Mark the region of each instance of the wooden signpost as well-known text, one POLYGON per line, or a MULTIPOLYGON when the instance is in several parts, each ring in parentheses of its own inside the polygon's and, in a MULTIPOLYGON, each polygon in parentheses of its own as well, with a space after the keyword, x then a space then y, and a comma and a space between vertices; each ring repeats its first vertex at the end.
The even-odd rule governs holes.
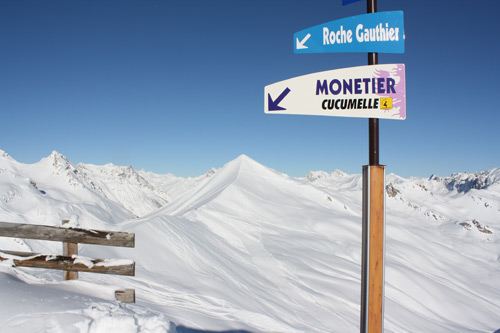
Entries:
POLYGON ((383 332, 384 288, 385 239, 385 166, 379 165, 369 165, 363 167, 363 207, 362 242, 362 261, 361 284, 361 303, 360 332, 368 332, 372 333, 383 332))
MULTIPOLYGON (((384 289, 385 281, 384 277, 385 261, 385 166, 379 164, 379 118, 369 118, 369 165, 363 167, 363 224, 361 297, 360 332, 375 333, 383 333, 384 315, 384 289)), ((377 12, 377 0, 367 0, 367 13, 373 13, 377 12)), ((378 65, 378 53, 368 53, 368 65, 378 65)))
MULTIPOLYGON (((264 111, 269 114, 294 114, 357 117, 369 118, 369 164, 363 167, 363 211, 360 333, 383 333, 384 314, 385 216, 385 166, 379 164, 379 118, 398 119, 406 119, 406 103, 405 64, 383 65, 392 67, 383 70, 378 63, 378 52, 391 53, 404 53, 404 27, 402 11, 377 13, 377 0, 367 0, 367 14, 359 15, 322 24, 294 33, 294 52, 299 54, 307 53, 356 52, 368 52, 368 69, 359 67, 310 74, 274 83, 265 87, 264 96, 264 111), (382 77, 386 78, 385 84, 378 85, 382 77)), ((343 0, 344 5, 358 0, 343 0)))

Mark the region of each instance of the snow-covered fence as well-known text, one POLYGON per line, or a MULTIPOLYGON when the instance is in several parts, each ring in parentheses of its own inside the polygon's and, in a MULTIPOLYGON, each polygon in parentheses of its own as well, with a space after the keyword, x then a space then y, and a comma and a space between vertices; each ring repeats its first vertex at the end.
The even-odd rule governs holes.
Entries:
POLYGON ((98 230, 74 228, 40 225, 24 224, 5 222, 0 222, 0 236, 56 241, 91 244, 124 247, 135 247, 135 234, 131 233, 110 231, 102 231, 98 230))
MULTIPOLYGON (((54 269, 65 271, 64 280, 77 279, 77 271, 86 272, 133 276, 135 275, 135 261, 128 259, 96 259, 78 256, 78 243, 125 247, 135 247, 135 234, 131 233, 51 226, 0 222, 0 237, 11 237, 55 241, 63 241, 63 255, 52 255, 23 252, 0 250, 0 261, 10 260, 15 266, 54 269)), ((131 289, 117 290, 115 294, 117 300, 124 302, 135 302, 135 290, 131 289)), ((64 220, 63 225, 69 221, 64 220)))

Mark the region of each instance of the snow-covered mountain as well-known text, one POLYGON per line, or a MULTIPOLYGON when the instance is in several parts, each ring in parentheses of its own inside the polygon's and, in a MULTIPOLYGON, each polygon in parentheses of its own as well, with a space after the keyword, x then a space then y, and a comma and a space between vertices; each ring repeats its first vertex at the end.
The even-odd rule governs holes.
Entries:
MULTIPOLYGON (((386 175, 386 191, 387 209, 398 211, 403 214, 419 216, 423 215, 428 219, 440 221, 456 221, 460 223, 473 220, 482 220, 486 223, 496 223, 500 215, 500 203, 499 199, 500 189, 500 169, 496 168, 488 171, 473 173, 458 173, 448 177, 440 177, 433 175, 429 178, 412 178, 408 179, 392 174, 386 175)), ((339 170, 335 170, 329 174, 323 171, 311 171, 306 177, 312 184, 325 190, 332 189, 345 189, 349 192, 354 189, 362 190, 362 175, 348 175, 339 170)))
POLYGON ((74 215, 80 216, 79 222, 82 227, 92 227, 106 223, 113 224, 134 217, 132 213, 122 205, 108 198, 106 194, 91 177, 60 154, 56 152, 34 164, 24 164, 16 161, 6 153, 1 150, 0 155, 0 211, 4 219, 15 222, 32 223, 55 225, 60 224, 62 219, 66 219, 74 215))
POLYGON ((434 175, 430 177, 432 181, 433 180, 439 181, 446 185, 449 190, 455 189, 459 192, 468 192, 473 189, 479 190, 494 186, 498 187, 500 183, 500 170, 497 168, 491 170, 482 172, 470 173, 458 173, 451 176, 442 178, 434 175))
POLYGON ((77 165, 81 172, 92 178, 102 192, 110 199, 120 204, 137 216, 143 216, 163 206, 169 202, 169 198, 168 194, 160 190, 151 184, 135 170, 130 166, 124 167, 111 164, 100 166, 81 163, 77 165))
MULTIPOLYGON (((67 217, 73 213, 69 206, 75 207, 81 204, 90 204, 100 206, 104 211, 113 212, 110 216, 94 217, 98 220, 110 222, 118 222, 135 217, 142 216, 154 211, 168 203, 170 199, 169 193, 162 190, 166 184, 176 184, 179 189, 174 194, 184 191, 179 184, 182 180, 172 175, 157 175, 136 170, 129 166, 125 167, 109 164, 101 166, 80 163, 76 165, 72 163, 64 156, 54 151, 51 155, 34 164, 29 165, 17 162, 4 151, 0 151, 0 172, 5 172, 1 180, 5 182, 2 200, 5 204, 22 195, 22 190, 15 188, 27 184, 31 194, 36 193, 34 197, 19 198, 19 202, 26 204, 26 199, 33 200, 37 206, 53 206, 42 204, 44 200, 55 200, 66 203, 66 209, 61 208, 60 217, 67 217), (154 186, 147 178, 152 177, 155 181, 154 186), (120 210, 120 214, 114 211, 120 210)), ((28 215, 30 219, 43 222, 44 213, 41 211, 28 215)), ((196 183, 196 179, 181 182, 192 186, 196 183)), ((21 216, 24 220, 27 216, 21 216)))
MULTIPOLYGON (((133 258, 136 262, 136 277, 122 277, 81 273, 81 281, 72 281, 81 294, 68 291, 68 283, 60 281, 60 272, 12 268, 0 263, 0 283, 11 285, 0 302, 0 319, 11 332, 169 332, 192 332, 200 330, 246 330, 252 332, 355 332, 359 330, 361 239, 361 175, 347 175, 338 169, 332 172, 314 171, 302 178, 293 178, 265 166, 244 155, 197 178, 183 178, 135 170, 130 167, 75 165, 56 152, 32 166, 19 163, 0 151, 0 220, 27 223, 56 224, 69 213, 82 226, 135 232, 136 249, 80 246, 84 256, 133 258), (117 305, 105 291, 108 284, 137 289, 137 304, 117 305)), ((386 276, 385 331, 393 332, 492 332, 500 328, 500 170, 494 169, 483 173, 408 179, 390 174, 386 177, 386 276)), ((53 252, 55 248, 36 241, 0 239, 2 249, 35 248, 53 252)))

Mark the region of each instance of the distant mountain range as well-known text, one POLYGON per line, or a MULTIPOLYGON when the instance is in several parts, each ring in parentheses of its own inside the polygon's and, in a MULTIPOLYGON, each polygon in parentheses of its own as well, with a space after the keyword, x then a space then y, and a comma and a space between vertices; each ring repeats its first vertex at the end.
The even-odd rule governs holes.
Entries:
MULTIPOLYGON (((193 187, 214 175, 218 169, 210 169, 206 174, 192 178, 184 178, 169 174, 159 174, 135 169, 130 166, 119 166, 108 164, 102 166, 82 163, 74 164, 64 156, 54 151, 47 157, 36 163, 30 165, 17 162, 7 153, 0 149, 0 172, 4 172, 2 180, 13 185, 8 179, 16 179, 16 187, 27 182, 43 196, 58 199, 57 195, 53 196, 49 189, 57 189, 56 194, 60 194, 66 190, 87 195, 97 201, 110 202, 114 205, 121 206, 121 212, 120 217, 139 217, 150 213, 162 207, 193 187)), ((492 188, 497 191, 500 186, 500 169, 496 168, 487 171, 471 173, 457 173, 447 177, 431 176, 427 179, 414 177, 407 179, 391 174, 387 176, 387 193, 389 197, 406 197, 400 192, 406 188, 417 186, 423 190, 428 189, 431 196, 432 190, 442 193, 467 193, 471 191, 492 188)), ((335 170, 330 173, 323 171, 311 171, 303 178, 296 179, 307 181, 314 185, 331 187, 333 186, 358 190, 362 189, 361 175, 349 175, 339 170, 335 170)), ((2 194, 2 200, 4 204, 21 194, 11 189, 2 194)), ((249 158, 243 155, 239 159, 249 158)))
MULTIPOLYGON (((265 166, 243 154, 221 167, 194 178, 182 178, 170 174, 160 175, 128 166, 75 164, 56 152, 34 164, 19 163, 0 150, 0 221, 57 225, 69 218, 74 225, 98 229, 127 231, 136 233, 136 249, 127 249, 84 246, 82 255, 133 258, 136 262, 136 277, 85 275, 85 280, 100 284, 123 285, 137 289, 138 304, 122 309, 119 317, 112 303, 92 296, 65 294, 65 308, 60 308, 59 294, 44 296, 47 302, 24 310, 22 316, 9 310, 8 301, 0 301, 0 320, 14 333, 18 327, 37 329, 36 315, 42 307, 46 325, 88 327, 98 331, 110 326, 119 327, 129 321, 123 316, 133 316, 137 331, 146 331, 155 325, 173 332, 188 328, 203 330, 244 330, 255 332, 359 332, 362 188, 361 175, 350 175, 340 171, 312 171, 303 177, 294 178, 265 166)), ((392 174, 386 175, 386 276, 385 332, 492 332, 500 328, 500 168, 482 172, 454 174, 448 177, 405 178, 392 174)), ((29 302, 37 304, 41 285, 57 284, 58 273, 23 270, 21 275, 0 266, 0 283, 15 285, 29 302)), ((0 238, 0 249, 46 252, 60 251, 60 243, 0 238)))

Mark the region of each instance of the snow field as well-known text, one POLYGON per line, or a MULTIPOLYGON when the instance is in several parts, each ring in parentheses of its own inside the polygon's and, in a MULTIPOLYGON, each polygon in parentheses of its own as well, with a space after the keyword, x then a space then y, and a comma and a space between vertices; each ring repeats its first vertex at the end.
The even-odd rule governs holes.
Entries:
MULTIPOLYGON (((0 219, 6 221, 57 225, 70 215, 73 224, 98 229, 134 232, 137 236, 135 249, 80 245, 80 254, 88 257, 133 259, 136 263, 136 277, 128 277, 82 273, 74 286, 60 280, 61 272, 12 268, 4 263, 0 267, 0 283, 6 285, 0 306, 1 319, 12 332, 174 332, 178 329, 219 330, 245 330, 253 332, 357 332, 359 328, 361 237, 361 176, 340 172, 312 172, 302 179, 293 178, 266 167, 244 155, 198 178, 182 179, 169 174, 163 176, 122 167, 75 165, 54 152, 50 157, 32 165, 24 165, 0 154, 0 219), (137 304, 120 304, 113 301, 113 290, 119 287, 136 289, 137 304), (151 202, 162 203, 157 209, 151 202)), ((385 332, 491 332, 500 329, 500 243, 497 236, 500 228, 500 170, 494 169, 484 173, 455 175, 447 178, 409 179, 387 174, 386 219, 386 243, 385 332)), ((0 238, 1 249, 55 253, 60 250, 60 243, 0 238)))

